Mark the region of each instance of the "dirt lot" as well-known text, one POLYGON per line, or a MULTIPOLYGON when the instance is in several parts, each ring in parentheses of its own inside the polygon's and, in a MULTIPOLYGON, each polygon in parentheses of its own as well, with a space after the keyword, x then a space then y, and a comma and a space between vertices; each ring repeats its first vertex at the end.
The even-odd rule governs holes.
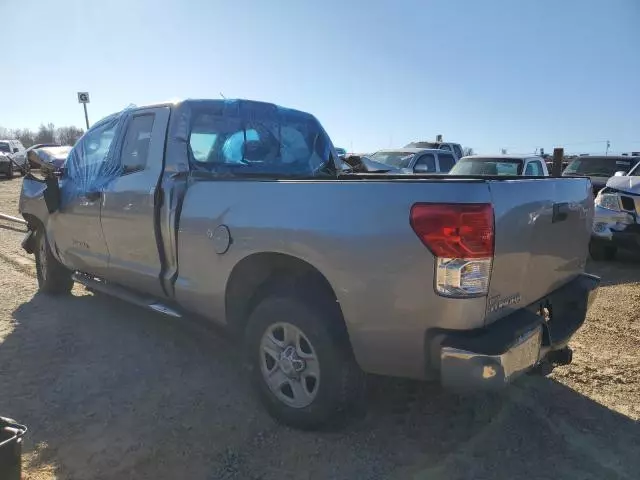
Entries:
MULTIPOLYGON (((574 364, 556 369, 550 378, 528 376, 500 395, 464 397, 446 393, 431 385, 380 378, 370 379, 369 409, 339 432, 303 433, 276 425, 258 406, 248 386, 237 346, 200 322, 165 318, 76 287, 71 298, 53 298, 37 294, 31 259, 20 251, 20 227, 0 220, 0 414, 15 418, 29 426, 24 458, 28 479, 147 479, 170 478, 205 479, 406 479, 521 478, 638 479, 640 466, 640 261, 628 258, 611 264, 589 264, 589 271, 603 276, 604 286, 583 330, 573 340, 574 364)), ((0 212, 16 214, 20 179, 0 182, 0 212)))

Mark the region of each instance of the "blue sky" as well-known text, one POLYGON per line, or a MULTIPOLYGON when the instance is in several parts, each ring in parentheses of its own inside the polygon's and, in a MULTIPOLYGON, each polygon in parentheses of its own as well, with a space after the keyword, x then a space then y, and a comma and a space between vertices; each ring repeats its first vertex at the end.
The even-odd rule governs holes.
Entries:
POLYGON ((402 145, 416 139, 432 139, 438 133, 482 153, 498 153, 500 148, 521 153, 564 144, 567 151, 603 152, 608 138, 613 151, 640 150, 640 0, 502 0, 295 1, 291 0, 200 1, 116 0, 96 2, 77 0, 0 0, 4 66, 0 80, 0 125, 9 128, 36 127, 42 122, 83 125, 84 117, 75 92, 87 90, 92 95, 88 113, 92 122, 131 103, 139 105, 175 98, 239 98, 264 100, 311 112, 319 118, 337 146, 360 152, 402 145))

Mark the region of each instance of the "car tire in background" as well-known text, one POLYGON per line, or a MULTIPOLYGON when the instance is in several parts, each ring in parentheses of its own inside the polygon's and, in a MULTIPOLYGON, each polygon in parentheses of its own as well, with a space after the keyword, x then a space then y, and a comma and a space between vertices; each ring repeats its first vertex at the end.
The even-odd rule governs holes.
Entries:
POLYGON ((12 179, 14 176, 13 166, 11 165, 10 164, 8 171, 7 170, 6 175, 7 179, 12 179))
POLYGON ((278 421, 289 426, 305 430, 311 430, 345 420, 346 414, 362 403, 365 384, 365 374, 356 363, 345 332, 340 330, 341 315, 334 299, 319 300, 311 297, 309 289, 306 293, 293 286, 281 285, 262 296, 250 315, 245 333, 245 347, 252 373, 252 382, 267 411, 278 421))
POLYGON ((44 293, 59 295, 60 294, 69 294, 73 286, 72 272, 62 265, 53 255, 49 246, 44 229, 41 226, 36 232, 35 244, 36 244, 35 254, 36 266, 36 271, 39 290, 44 293))
POLYGON ((611 261, 615 259, 617 253, 617 249, 615 246, 604 244, 603 242, 595 241, 591 240, 589 244, 589 252, 592 259, 596 261, 611 261))

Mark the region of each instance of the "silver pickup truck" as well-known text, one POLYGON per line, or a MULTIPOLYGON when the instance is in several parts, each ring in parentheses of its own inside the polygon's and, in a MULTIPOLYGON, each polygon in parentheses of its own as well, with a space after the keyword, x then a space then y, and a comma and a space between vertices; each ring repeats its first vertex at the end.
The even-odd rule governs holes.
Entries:
POLYGON ((62 168, 39 179, 30 173, 23 182, 19 209, 30 227, 22 246, 35 256, 40 291, 68 295, 74 282, 176 318, 192 312, 224 325, 243 339, 256 388, 267 409, 276 419, 299 428, 314 428, 341 417, 362 399, 365 373, 441 381, 445 386, 476 389, 498 387, 541 365, 568 363, 571 359, 568 341, 582 324, 600 279, 584 273, 593 216, 593 198, 587 178, 540 178, 400 176, 349 173, 340 165, 329 137, 314 116, 266 103, 223 100, 188 100, 184 102, 126 109, 95 124, 76 144, 62 168))

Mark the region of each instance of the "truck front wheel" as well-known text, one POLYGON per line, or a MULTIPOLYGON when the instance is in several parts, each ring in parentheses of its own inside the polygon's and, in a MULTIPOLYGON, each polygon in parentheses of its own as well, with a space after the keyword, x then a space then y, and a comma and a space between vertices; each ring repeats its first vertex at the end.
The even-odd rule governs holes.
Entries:
POLYGON ((36 235, 36 249, 35 254, 37 279, 40 292, 52 294, 69 294, 73 286, 72 272, 67 269, 56 260, 51 251, 43 228, 38 228, 36 235))
POLYGON ((275 419, 289 426, 307 430, 319 428, 340 418, 354 407, 362 397, 364 390, 364 374, 357 365, 349 348, 330 327, 332 309, 285 291, 269 295, 260 301, 250 316, 245 339, 255 387, 266 408, 275 419))

